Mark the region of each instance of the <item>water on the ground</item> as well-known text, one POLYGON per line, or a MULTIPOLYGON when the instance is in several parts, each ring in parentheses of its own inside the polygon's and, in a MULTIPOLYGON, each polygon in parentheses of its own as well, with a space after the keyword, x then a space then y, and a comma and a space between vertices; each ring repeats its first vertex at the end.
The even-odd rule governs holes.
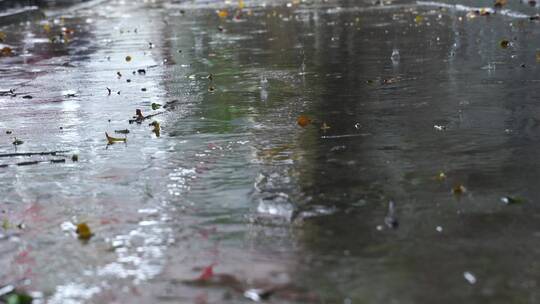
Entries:
POLYGON ((0 47, 11 47, 14 56, 0 56, 0 154, 59 151, 56 155, 0 156, 0 286, 11 285, 31 293, 38 302, 55 303, 294 303, 533 303, 539 302, 539 209, 540 93, 540 23, 530 18, 538 13, 538 7, 515 1, 495 12, 473 11, 493 6, 492 1, 394 1, 303 1, 246 1, 240 13, 237 2, 114 1, 49 11, 46 19, 1 27, 6 36, 0 47), (76 238, 76 224, 86 222, 95 234, 87 243, 76 238), (151 118, 129 124, 138 108, 151 118), (105 132, 126 142, 107 143, 105 132), (310 122, 303 127, 298 124, 299 117, 310 122), (114 132, 128 128, 129 134, 114 132))

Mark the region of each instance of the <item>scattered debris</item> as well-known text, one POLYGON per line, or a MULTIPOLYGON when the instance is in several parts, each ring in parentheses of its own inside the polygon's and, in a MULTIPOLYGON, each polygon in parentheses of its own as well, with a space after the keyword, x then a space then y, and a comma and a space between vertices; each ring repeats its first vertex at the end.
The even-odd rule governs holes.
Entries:
POLYGON ((332 128, 325 122, 324 121, 320 128, 325 134, 327 130, 328 130, 332 128))
POLYGON ((110 96, 112 92, 112 90, 111 89, 107 87, 108 88, 106 88, 108 92, 108 96, 110 96))
POLYGON ((174 109, 179 102, 179 100, 171 100, 173 101, 166 102, 163 106, 164 109, 174 109))
POLYGON ((435 130, 439 131, 443 131, 447 129, 447 127, 442 125, 434 125, 435 130))
POLYGON ((122 129, 120 130, 116 130, 113 132, 120 134, 128 134, 131 132, 127 129, 122 129))
POLYGON ((78 162, 79 158, 78 154, 73 154, 71 158, 72 161, 74 162, 78 162))
POLYGON ((21 140, 20 140, 15 137, 13 142, 11 143, 16 146, 19 145, 21 145, 25 142, 21 140))
POLYGON ((469 284, 474 285, 477 281, 476 277, 470 272, 467 271, 463 273, 463 275, 465 279, 469 284))
POLYGON ((444 172, 440 172, 439 174, 435 176, 435 179, 438 181, 443 181, 447 179, 447 177, 445 173, 444 172))
POLYGON ((257 289, 248 289, 243 293, 244 297, 251 300, 255 302, 259 302, 265 300, 266 300, 273 294, 273 290, 257 289))
POLYGON ((500 201, 506 205, 518 204, 523 202, 525 200, 523 199, 518 197, 514 197, 506 196, 505 197, 501 197, 500 201))
POLYGON ((31 165, 35 165, 40 163, 40 161, 27 161, 25 162, 20 162, 15 165, 20 166, 24 166, 31 165))
POLYGON ((132 59, 132 57, 128 55, 128 56, 125 57, 125 61, 128 62, 130 62, 132 59))
POLYGON ((139 75, 145 75, 146 74, 146 70, 144 69, 138 69, 137 72, 139 75))
POLYGON ((509 47, 511 45, 509 41, 504 39, 499 42, 501 43, 499 43, 501 48, 505 49, 509 47))

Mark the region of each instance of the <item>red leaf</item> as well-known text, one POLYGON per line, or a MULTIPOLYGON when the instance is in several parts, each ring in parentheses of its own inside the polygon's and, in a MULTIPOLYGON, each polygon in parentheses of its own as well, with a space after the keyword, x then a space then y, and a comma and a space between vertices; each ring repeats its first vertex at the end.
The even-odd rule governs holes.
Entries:
POLYGON ((203 280, 205 281, 211 279, 213 275, 213 266, 214 266, 213 264, 204 268, 199 278, 199 280, 203 280))

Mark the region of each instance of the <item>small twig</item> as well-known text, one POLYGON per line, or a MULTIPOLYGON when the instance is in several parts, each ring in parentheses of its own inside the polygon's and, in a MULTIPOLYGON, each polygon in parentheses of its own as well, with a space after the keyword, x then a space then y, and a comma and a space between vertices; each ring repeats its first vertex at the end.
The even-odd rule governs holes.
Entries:
POLYGON ((162 112, 161 112, 144 116, 138 117, 134 119, 130 119, 129 122, 130 124, 134 123, 138 123, 139 124, 143 122, 145 120, 158 115, 165 113, 164 111, 162 112))
POLYGON ((25 156, 44 155, 49 155, 56 156, 57 154, 66 153, 70 151, 52 151, 50 152, 34 152, 18 153, 14 153, 0 154, 0 157, 10 157, 25 156))

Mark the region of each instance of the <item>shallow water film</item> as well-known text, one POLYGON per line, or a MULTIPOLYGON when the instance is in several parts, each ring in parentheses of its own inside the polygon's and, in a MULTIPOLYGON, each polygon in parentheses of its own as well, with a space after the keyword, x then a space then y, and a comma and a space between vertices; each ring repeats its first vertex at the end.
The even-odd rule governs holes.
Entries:
POLYGON ((536 1, 380 1, 348 0, 236 1, 95 0, 76 4, 38 7, 39 14, 0 26, 0 303, 404 303, 540 303, 540 257, 539 156, 540 146, 540 16, 536 1))

